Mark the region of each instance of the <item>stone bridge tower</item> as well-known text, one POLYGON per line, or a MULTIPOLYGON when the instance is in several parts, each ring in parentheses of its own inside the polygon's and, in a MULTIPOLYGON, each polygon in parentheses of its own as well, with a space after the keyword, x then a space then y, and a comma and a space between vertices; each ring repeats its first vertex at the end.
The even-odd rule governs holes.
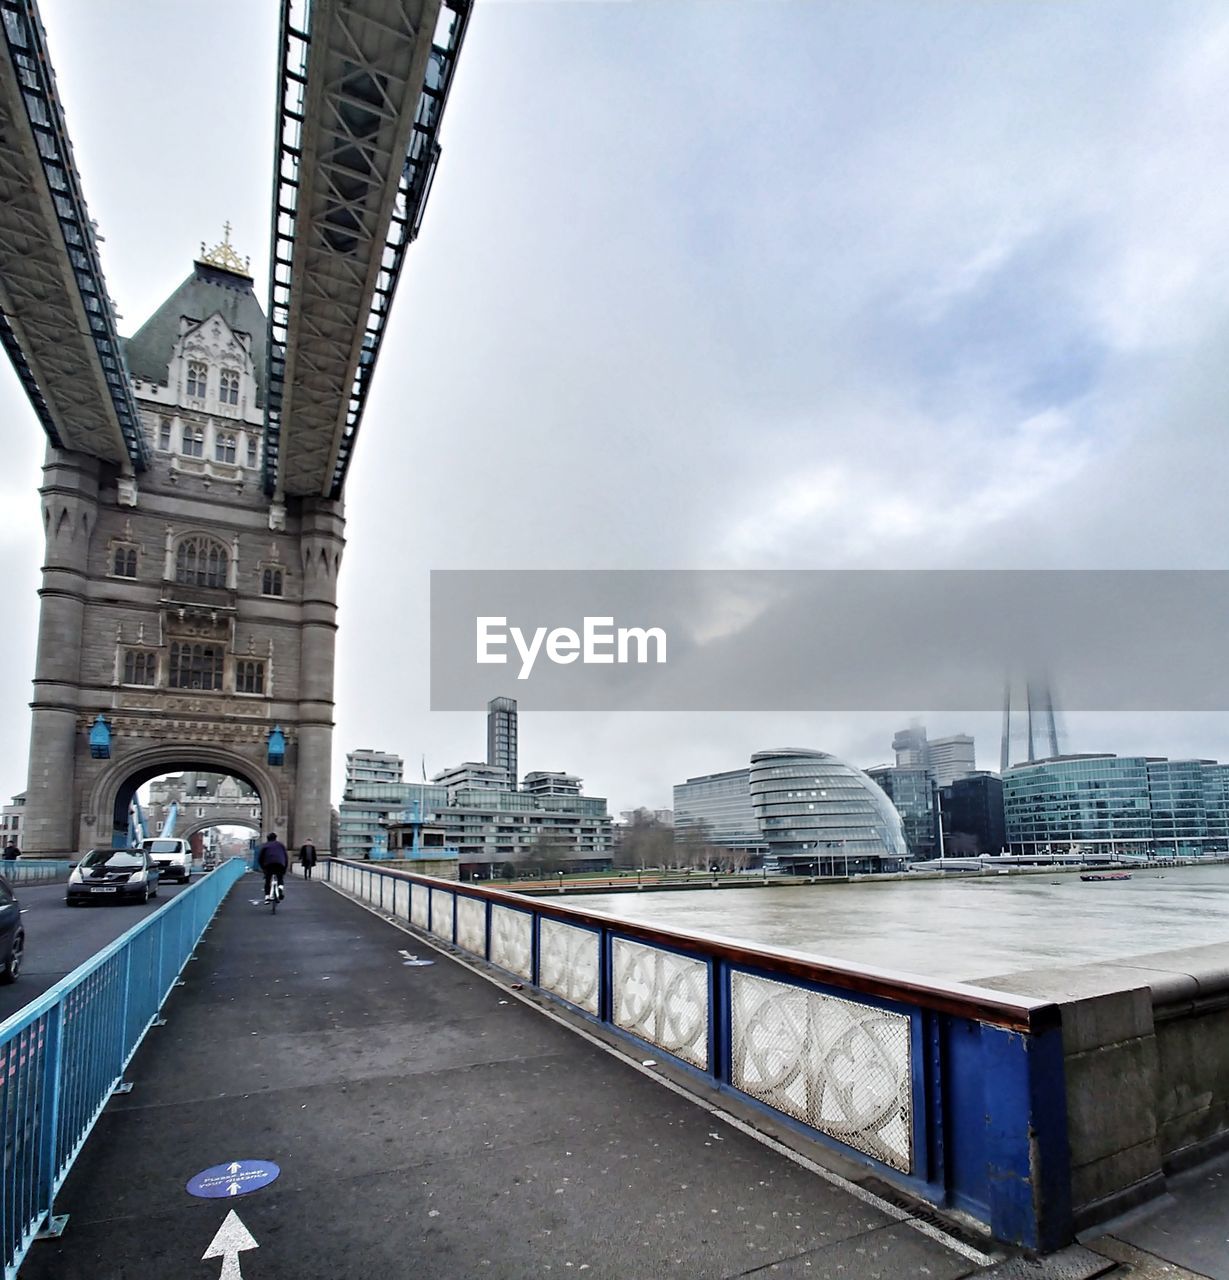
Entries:
POLYGON ((131 795, 141 784, 167 771, 204 770, 234 775, 260 795, 263 826, 298 844, 311 836, 322 850, 329 840, 336 592, 344 541, 342 503, 323 498, 270 499, 263 488, 263 418, 266 322, 249 273, 227 240, 195 262, 191 273, 127 343, 127 359, 153 463, 139 478, 85 455, 49 448, 41 491, 45 544, 23 853, 60 855, 123 839, 131 795))

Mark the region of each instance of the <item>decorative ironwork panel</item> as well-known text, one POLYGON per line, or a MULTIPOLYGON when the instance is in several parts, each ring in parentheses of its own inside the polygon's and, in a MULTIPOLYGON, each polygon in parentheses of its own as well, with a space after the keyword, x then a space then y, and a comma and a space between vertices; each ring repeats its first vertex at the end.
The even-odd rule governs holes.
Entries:
POLYGON ((452 942, 454 917, 454 895, 447 891, 431 889, 431 932, 448 941, 452 942))
POLYGON ((542 917, 539 926, 539 946, 540 986, 597 1016, 598 1012, 599 984, 600 938, 597 932, 542 917))
POLYGON ((732 1083, 741 1090, 833 1138, 902 1172, 911 1171, 912 1149, 910 1020, 908 1016, 737 971, 731 974, 732 1083))
POLYGON ((456 899, 456 921, 457 945, 475 955, 485 958, 486 952, 486 905, 483 901, 459 895, 456 899))
POLYGON ((490 958, 492 962, 507 970, 532 981, 532 918, 528 913, 492 904, 491 913, 491 945, 490 958))
POLYGON ((428 918, 429 890, 426 886, 418 885, 411 885, 411 896, 410 917, 411 923, 424 930, 428 929, 428 918))
POLYGON ((613 943, 612 969, 613 1019, 614 1024, 701 1068, 708 1069, 708 963, 617 937, 613 943))

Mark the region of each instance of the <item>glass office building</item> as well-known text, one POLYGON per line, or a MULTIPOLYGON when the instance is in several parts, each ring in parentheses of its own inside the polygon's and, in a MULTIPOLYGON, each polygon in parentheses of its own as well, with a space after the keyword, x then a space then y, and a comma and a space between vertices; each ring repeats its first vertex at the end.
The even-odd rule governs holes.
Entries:
POLYGON ((785 748, 754 753, 751 760, 750 789, 753 810, 768 852, 765 862, 769 870, 818 875, 900 870, 908 863, 908 852, 900 814, 882 790, 865 773, 822 751, 785 748))
POLYGON ((1204 803, 1207 826, 1207 836, 1206 851, 1212 853, 1229 852, 1229 765, 1207 761, 1203 766, 1204 803))
POLYGON ((884 766, 868 769, 867 774, 889 798, 901 816, 906 842, 910 855, 915 858, 929 858, 935 854, 937 840, 934 787, 930 770, 920 767, 884 766))
POLYGON ((1159 856, 1170 854, 1181 857, 1201 856, 1208 843, 1208 828, 1204 781, 1204 767, 1212 762, 1195 760, 1159 760, 1148 763, 1148 779, 1152 825, 1152 851, 1159 856))
POLYGON ((733 851, 760 854, 764 847, 751 800, 749 768, 744 768, 691 778, 673 787, 675 839, 682 841, 700 832, 711 843, 733 851))
POLYGON ((1009 849, 1013 852, 1033 854, 1041 852, 1144 856, 1151 852, 1153 840, 1148 758, 1107 754, 1062 756, 1009 768, 1003 773, 1005 822, 1009 849))

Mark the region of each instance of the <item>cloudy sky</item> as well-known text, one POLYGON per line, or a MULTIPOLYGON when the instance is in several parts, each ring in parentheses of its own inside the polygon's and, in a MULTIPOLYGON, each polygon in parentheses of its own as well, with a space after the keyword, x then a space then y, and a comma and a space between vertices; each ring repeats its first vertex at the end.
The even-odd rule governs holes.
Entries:
MULTIPOLYGON (((444 160, 399 295, 347 491, 349 545, 342 580, 335 780, 346 749, 361 745, 401 751, 413 776, 483 753, 482 716, 428 711, 427 574, 437 568, 1220 567, 1224 564, 1229 245, 1229 11, 1218 1, 808 0, 804 3, 520 3, 478 0, 443 131, 444 160)), ((225 219, 265 288, 277 9, 274 1, 43 0, 44 21, 111 289, 129 334, 186 274, 203 238, 215 243, 225 219)), ((542 713, 522 720, 522 768, 570 769, 617 808, 670 803, 670 785, 686 776, 744 764, 751 749, 785 744, 824 747, 865 766, 888 758, 891 730, 926 707, 862 716, 542 713)), ((0 371, 5 552, 0 787, 23 788, 41 544, 36 494, 42 438, 7 364, 0 371)), ((1066 747, 1229 756, 1224 716, 1071 716, 1066 747)), ((997 765, 998 716, 926 716, 931 732, 975 731, 982 765, 997 765)))

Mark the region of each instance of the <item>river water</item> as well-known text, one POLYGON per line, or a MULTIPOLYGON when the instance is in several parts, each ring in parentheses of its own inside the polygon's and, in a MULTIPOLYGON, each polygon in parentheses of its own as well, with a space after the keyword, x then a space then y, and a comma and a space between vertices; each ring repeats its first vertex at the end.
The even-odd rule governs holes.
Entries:
POLYGON ((573 905, 667 928, 683 928, 946 980, 969 981, 1030 968, 1075 964, 1211 943, 1229 943, 1229 865, 1136 871, 1130 881, 1085 883, 1074 873, 959 879, 866 882, 773 888, 604 894, 571 899, 573 905))

